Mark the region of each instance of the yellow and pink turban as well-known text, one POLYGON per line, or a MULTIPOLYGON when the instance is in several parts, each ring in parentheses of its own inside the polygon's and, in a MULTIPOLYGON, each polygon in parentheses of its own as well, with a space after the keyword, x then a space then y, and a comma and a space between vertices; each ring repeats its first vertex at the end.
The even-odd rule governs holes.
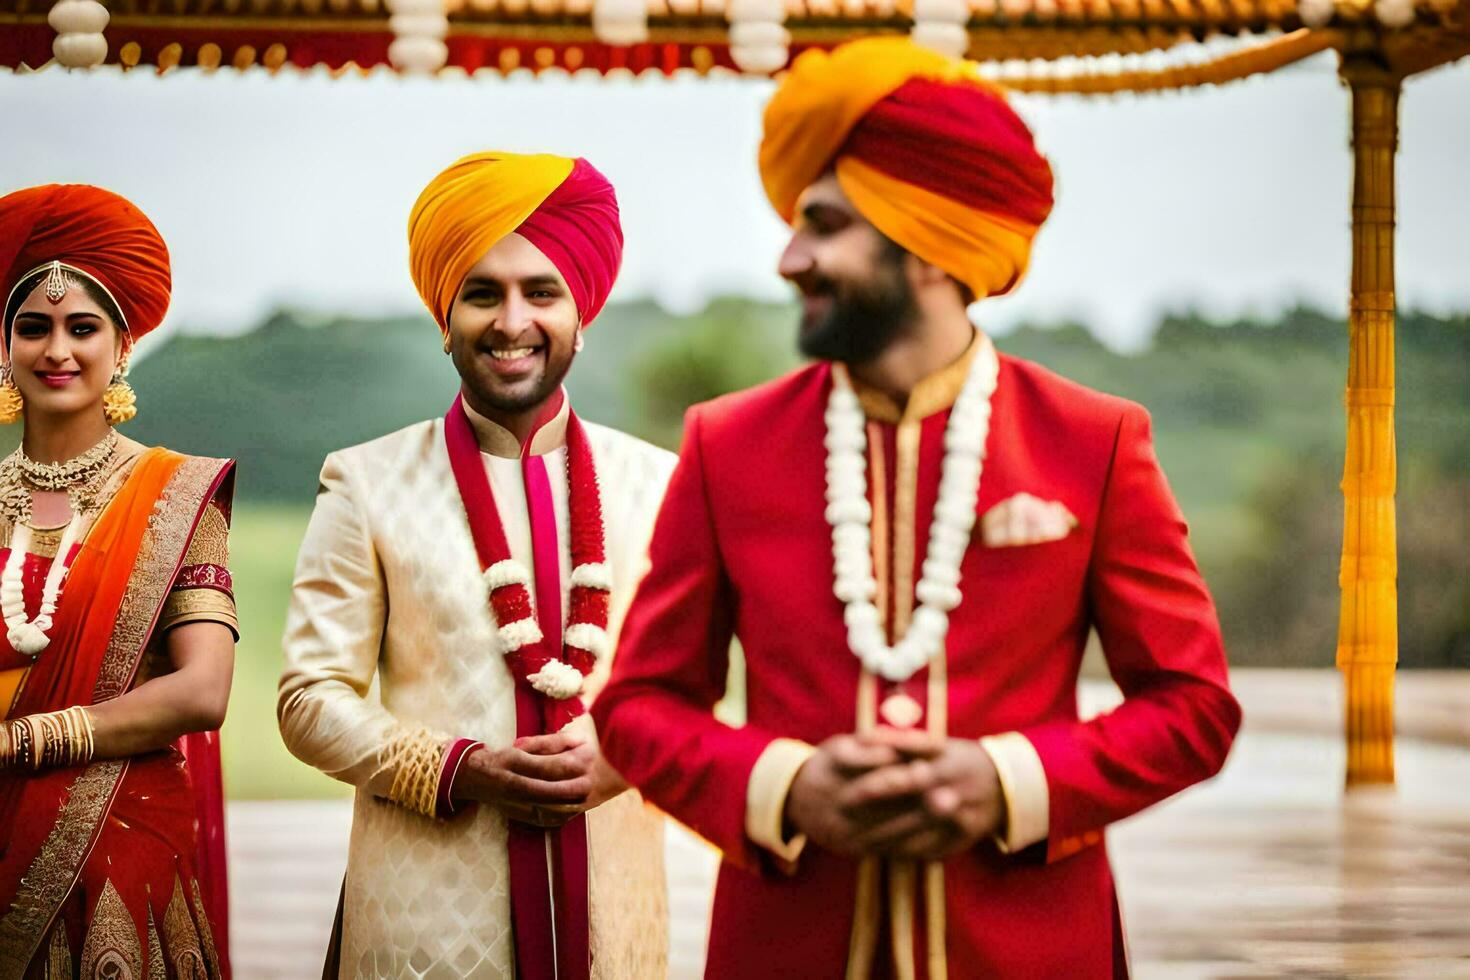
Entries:
POLYGON ((798 57, 766 108, 759 163, 766 193, 783 220, 793 222, 799 195, 830 169, 856 209, 889 239, 965 284, 977 299, 1009 291, 1025 273, 1033 238, 1050 213, 1053 201, 1051 168, 1036 149, 1031 133, 997 88, 982 79, 973 64, 920 47, 905 37, 878 37, 851 42, 828 52, 814 48, 798 57))
POLYGON ((468 273, 494 245, 513 232, 522 235, 548 257, 566 281, 585 327, 602 309, 620 268, 623 240, 616 197, 610 182, 586 160, 542 154, 526 155, 491 151, 464 156, 432 180, 412 208, 408 226, 410 274, 422 299, 446 334, 450 309, 468 273))

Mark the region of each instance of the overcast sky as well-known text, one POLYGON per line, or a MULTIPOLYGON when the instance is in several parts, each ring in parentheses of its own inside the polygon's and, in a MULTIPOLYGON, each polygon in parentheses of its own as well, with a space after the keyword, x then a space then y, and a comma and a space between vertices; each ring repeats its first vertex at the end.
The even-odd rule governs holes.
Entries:
MULTIPOLYGON (((0 192, 53 180, 97 183, 130 196, 157 222, 173 253, 175 293, 167 327, 191 332, 244 330, 277 304, 370 315, 421 311, 407 275, 405 221, 413 199, 430 177, 460 154, 478 149, 543 150, 587 157, 612 178, 621 201, 628 248, 616 299, 649 296, 681 310, 723 291, 778 298, 789 294, 774 272, 784 233, 761 193, 754 162, 768 81, 736 79, 403 79, 386 74, 334 79, 319 73, 69 73, 53 68, 31 75, 0 74, 0 192)), ((1140 344, 1163 310, 1196 306, 1212 314, 1271 313, 1299 298, 1344 313, 1349 263, 1348 99, 1328 54, 1273 76, 1184 94, 1096 99, 1016 97, 1058 177, 1057 209, 1038 240, 1031 273, 1015 295, 976 307, 980 321, 1002 331, 1023 320, 1083 319, 1119 348, 1140 344)), ((1399 303, 1444 311, 1470 306, 1470 67, 1462 64, 1409 81, 1404 92, 1399 167, 1399 303)))

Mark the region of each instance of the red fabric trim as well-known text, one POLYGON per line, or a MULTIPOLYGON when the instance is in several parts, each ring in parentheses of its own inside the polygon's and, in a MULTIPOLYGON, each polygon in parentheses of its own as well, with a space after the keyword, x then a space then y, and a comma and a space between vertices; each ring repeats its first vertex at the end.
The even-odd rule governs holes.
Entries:
MULTIPOLYGON (((523 684, 551 660, 561 658, 587 676, 596 664, 594 656, 565 646, 561 620, 559 552, 553 534, 551 553, 535 556, 537 567, 549 569, 556 577, 543 584, 538 573, 538 593, 549 597, 547 610, 538 608, 524 584, 503 585, 488 596, 498 625, 503 626, 537 616, 543 640, 506 653, 506 661, 514 676, 523 684)), ((461 402, 457 397, 445 418, 446 447, 482 570, 512 558, 476 439, 461 402)), ((595 464, 585 430, 574 413, 568 414, 567 443, 572 566, 603 563, 605 556, 604 530, 595 464)), ((571 624, 586 623, 606 629, 608 622, 608 601, 604 591, 574 587, 571 624), (580 593, 603 593, 600 599, 580 593)), ((579 697, 553 701, 535 692, 533 696, 545 704, 540 731, 556 731, 586 710, 579 697)), ((527 482, 528 500, 535 496, 531 483, 537 471, 545 481, 544 461, 528 454, 535 435, 534 430, 523 448, 523 477, 527 482)), ((555 415, 549 411, 542 415, 536 432, 555 415)))
POLYGON ((446 752, 442 764, 436 795, 435 815, 441 817, 453 816, 461 809, 455 805, 453 793, 454 782, 465 758, 475 749, 485 747, 483 742, 467 738, 459 738, 452 743, 446 752))
POLYGON ((231 572, 223 565, 203 564, 183 566, 175 580, 174 589, 213 588, 233 597, 233 582, 231 572))
MULTIPOLYGON (((508 839, 517 975, 525 980, 585 980, 590 974, 590 948, 586 824, 580 815, 561 828, 548 831, 511 822, 508 839)), ((542 696, 525 679, 558 654, 586 675, 595 663, 586 652, 563 646, 560 553, 554 509, 544 457, 524 454, 522 464, 532 536, 534 573, 539 603, 532 603, 524 585, 503 586, 489 597, 498 623, 514 622, 535 614, 543 640, 506 656, 516 678, 517 736, 522 737, 557 731, 586 710, 580 698, 554 700, 542 696)), ((479 448, 461 402, 457 398, 446 416, 446 445, 482 570, 511 557, 479 448)), ((589 442, 574 413, 568 419, 568 471, 572 534, 571 549, 574 564, 603 561, 604 551, 600 500, 589 442)), ((583 600, 579 607, 597 608, 596 604, 583 600)), ((607 628, 606 615, 596 624, 607 628)))
POLYGON ((1035 226, 1043 223, 1053 207, 1052 174, 1048 163, 1036 150, 1031 132, 1002 96, 982 86, 917 78, 909 80, 871 108, 853 129, 838 155, 849 155, 890 176, 983 211, 1011 216, 1035 226))
MULTIPOLYGON (((552 977, 586 978, 590 969, 587 957, 589 922, 586 913, 586 867, 585 826, 580 831, 583 843, 579 853, 572 842, 579 832, 569 826, 546 832, 551 851, 542 858, 551 861, 549 918, 542 924, 555 938, 553 949, 556 963, 522 962, 520 976, 536 976, 549 966, 552 977), (569 890, 579 871, 570 865, 579 864, 582 883, 579 895, 569 890)), ((538 619, 547 648, 553 648, 562 631, 560 552, 555 512, 544 456, 524 455, 522 463, 534 560, 538 619)), ((583 710, 579 698, 542 701, 544 731, 556 732, 583 710)))

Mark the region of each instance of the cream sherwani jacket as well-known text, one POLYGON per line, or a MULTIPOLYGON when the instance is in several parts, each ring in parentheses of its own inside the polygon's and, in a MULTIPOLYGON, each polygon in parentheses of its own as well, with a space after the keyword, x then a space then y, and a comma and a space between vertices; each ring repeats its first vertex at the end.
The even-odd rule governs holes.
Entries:
MULTIPOLYGON (((298 758, 357 788, 343 909, 341 970, 344 977, 511 978, 514 974, 506 819, 496 808, 483 805, 447 820, 431 819, 387 801, 397 746, 426 739, 475 738, 494 748, 511 744, 517 730, 513 681, 505 664, 465 514, 449 463, 441 418, 327 456, 316 505, 299 555, 284 645, 285 659, 278 709, 283 740, 298 758)), ((594 978, 650 978, 666 974, 667 915, 660 817, 631 790, 588 814, 592 969, 594 978)), ((675 457, 616 430, 586 423, 599 479, 613 589, 609 634, 615 639, 635 587, 646 570, 648 539, 675 457)), ((516 442, 509 433, 471 412, 512 555, 531 567, 530 531, 516 442)), ((562 548, 564 604, 570 571, 564 415, 538 431, 530 451, 545 455, 562 548)), ((589 692, 599 691, 610 667, 605 661, 590 680, 589 692)))

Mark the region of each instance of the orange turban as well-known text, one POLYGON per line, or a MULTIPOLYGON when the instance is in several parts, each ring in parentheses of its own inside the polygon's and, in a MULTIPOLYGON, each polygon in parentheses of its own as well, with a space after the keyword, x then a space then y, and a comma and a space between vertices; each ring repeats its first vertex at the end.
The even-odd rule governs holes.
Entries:
POLYGON ((110 294, 124 320, 123 327, 129 344, 159 326, 168 308, 171 294, 171 277, 168 250, 155 226, 135 205, 117 194, 94 186, 53 184, 28 188, 0 197, 0 259, 7 318, 4 328, 8 337, 15 287, 30 273, 56 260, 96 281, 110 294))
POLYGON ((906 37, 878 37, 848 43, 828 52, 814 48, 798 57, 766 108, 759 162, 766 193, 782 219, 792 223, 800 194, 831 168, 855 208, 879 230, 908 251, 948 272, 970 289, 976 299, 1009 291, 1026 271, 1032 240, 1052 207, 1052 174, 1027 128, 996 88, 982 79, 973 64, 919 47, 906 37))
POLYGON ((567 282, 585 327, 600 313, 614 282, 621 262, 623 241, 615 192, 606 178, 585 160, 555 156, 485 152, 464 157, 437 176, 420 195, 411 212, 408 229, 411 275, 421 297, 446 334, 450 309, 467 274, 494 245, 511 233, 520 233, 547 256, 567 282))

